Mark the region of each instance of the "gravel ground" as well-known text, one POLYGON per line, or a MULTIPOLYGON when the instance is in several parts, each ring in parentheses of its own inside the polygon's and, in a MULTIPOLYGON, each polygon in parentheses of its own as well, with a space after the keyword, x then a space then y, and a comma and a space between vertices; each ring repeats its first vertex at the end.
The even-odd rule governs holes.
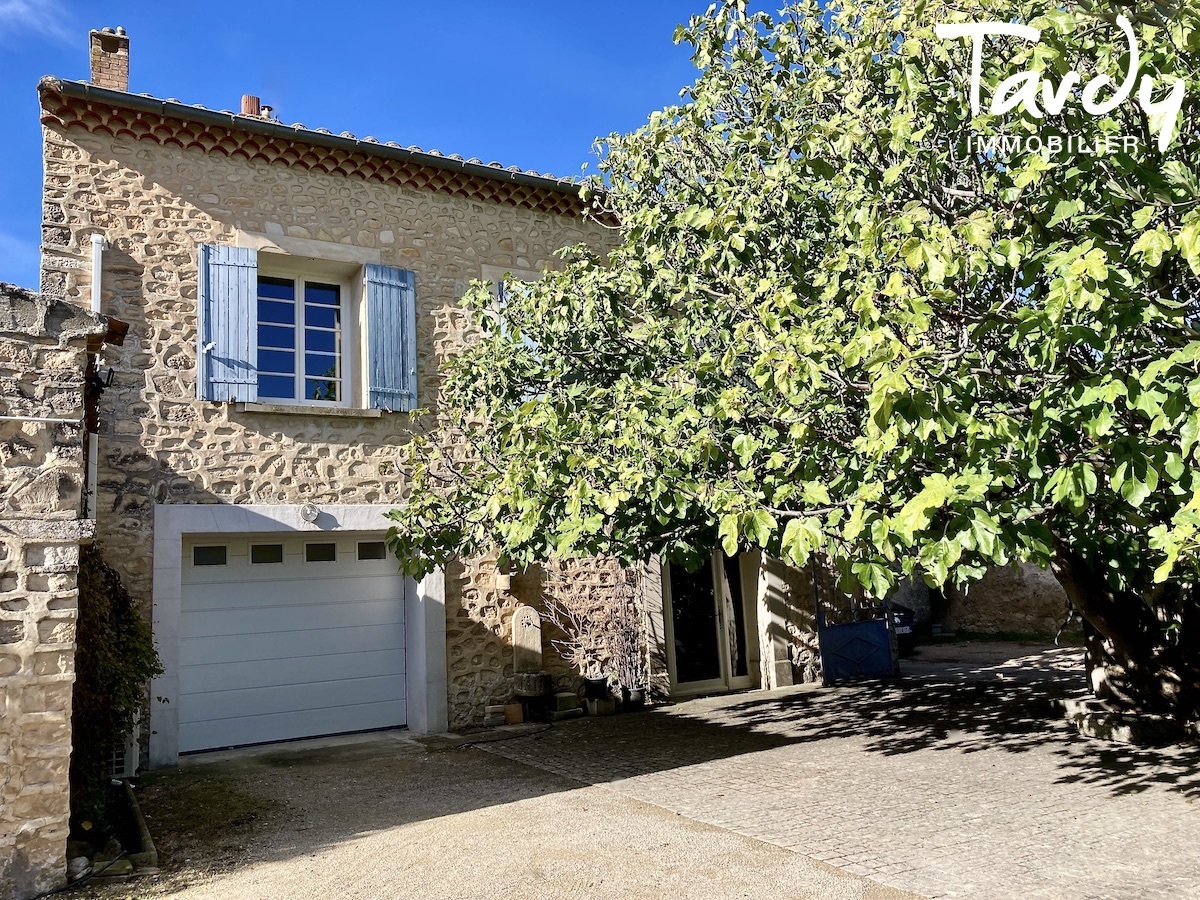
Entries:
POLYGON ((88 892, 91 897, 174 897, 189 900, 271 898, 558 898, 862 898, 866 900, 913 897, 796 854, 598 787, 588 786, 472 748, 429 750, 395 733, 326 747, 319 743, 231 754, 151 776, 139 794, 162 858, 162 875, 88 892))
POLYGON ((634 715, 578 720, 508 740, 465 748, 460 740, 414 739, 402 732, 212 754, 148 777, 140 795, 161 853, 162 875, 91 893, 101 897, 259 898, 374 897, 660 898, 665 897, 891 898, 925 896, 997 900, 1044 898, 1199 898, 1200 748, 1190 745, 1149 750, 1087 741, 1068 728, 1054 700, 1077 693, 1084 683, 1079 648, 991 642, 924 646, 896 682, 712 697, 634 715))

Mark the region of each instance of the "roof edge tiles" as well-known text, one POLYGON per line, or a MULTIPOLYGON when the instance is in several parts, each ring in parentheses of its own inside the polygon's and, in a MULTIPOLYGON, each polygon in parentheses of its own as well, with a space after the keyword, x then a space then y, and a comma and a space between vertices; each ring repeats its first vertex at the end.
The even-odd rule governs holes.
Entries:
POLYGON ((356 176, 378 181, 576 217, 587 213, 579 182, 454 157, 357 138, 270 120, 98 87, 89 83, 62 80, 47 76, 38 83, 43 123, 82 127, 91 132, 99 132, 191 148, 318 171, 356 176))

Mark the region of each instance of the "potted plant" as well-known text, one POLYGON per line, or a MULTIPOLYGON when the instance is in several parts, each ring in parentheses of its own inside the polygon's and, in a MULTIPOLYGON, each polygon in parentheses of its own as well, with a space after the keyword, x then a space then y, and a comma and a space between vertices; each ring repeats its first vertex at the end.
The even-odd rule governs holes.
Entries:
POLYGON ((636 582, 622 584, 608 605, 605 642, 612 673, 620 688, 623 708, 640 708, 645 702, 645 691, 648 680, 647 649, 646 631, 641 607, 639 586, 636 582))
POLYGON ((613 681, 619 688, 623 705, 627 708, 643 705, 647 678, 646 632, 640 603, 640 582, 635 574, 629 573, 612 587, 581 593, 564 572, 551 572, 547 576, 544 598, 547 617, 564 637, 551 641, 564 660, 583 676, 584 699, 595 700, 608 698, 613 681))
POLYGON ((606 698, 609 694, 609 678, 603 674, 590 676, 585 674, 583 681, 583 687, 584 699, 589 700, 597 700, 606 698))

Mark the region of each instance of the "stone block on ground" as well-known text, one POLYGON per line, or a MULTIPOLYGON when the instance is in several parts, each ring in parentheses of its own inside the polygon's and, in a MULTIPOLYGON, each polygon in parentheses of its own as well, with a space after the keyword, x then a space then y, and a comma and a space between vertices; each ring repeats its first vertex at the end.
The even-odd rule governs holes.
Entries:
POLYGON ((593 700, 586 700, 586 711, 589 716, 606 716, 615 714, 616 710, 616 701, 612 698, 602 698, 593 700))
POLYGON ((548 677, 546 673, 540 672, 519 672, 514 675, 514 694, 519 697, 541 697, 548 693, 548 677))
POLYGON ((553 702, 553 709, 557 711, 563 711, 578 708, 580 704, 578 695, 573 692, 559 692, 554 695, 553 702))

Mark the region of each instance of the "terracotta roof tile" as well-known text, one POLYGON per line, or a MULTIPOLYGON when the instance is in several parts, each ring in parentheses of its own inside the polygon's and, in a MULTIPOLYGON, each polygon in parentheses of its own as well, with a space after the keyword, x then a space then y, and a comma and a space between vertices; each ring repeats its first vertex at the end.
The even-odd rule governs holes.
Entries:
POLYGON ((308 128, 301 122, 289 126, 276 121, 180 102, 110 90, 86 83, 44 78, 39 85, 44 123, 83 127, 89 131, 120 135, 212 153, 341 174, 576 217, 588 213, 575 180, 472 159, 390 142, 383 144, 373 137, 358 139, 350 131, 336 135, 326 128, 308 128))

